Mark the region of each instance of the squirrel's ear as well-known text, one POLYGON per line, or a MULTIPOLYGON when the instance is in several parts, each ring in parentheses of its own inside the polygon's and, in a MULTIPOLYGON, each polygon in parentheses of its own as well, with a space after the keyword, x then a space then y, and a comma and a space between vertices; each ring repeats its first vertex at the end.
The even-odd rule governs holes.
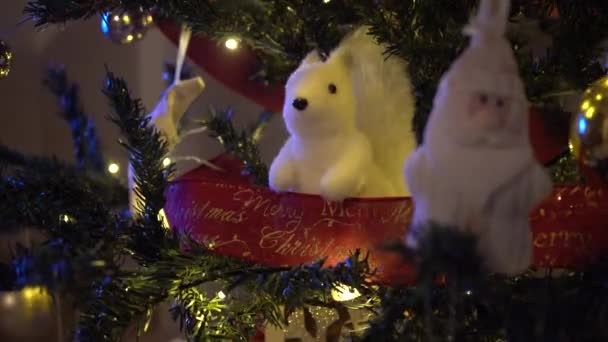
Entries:
POLYGON ((348 68, 352 68, 354 65, 354 57, 350 49, 343 48, 335 51, 330 56, 328 60, 328 62, 336 62, 341 63, 347 67, 348 68))
POLYGON ((302 61, 300 65, 300 66, 305 65, 316 63, 321 61, 321 57, 317 50, 315 49, 308 53, 307 55, 302 61))

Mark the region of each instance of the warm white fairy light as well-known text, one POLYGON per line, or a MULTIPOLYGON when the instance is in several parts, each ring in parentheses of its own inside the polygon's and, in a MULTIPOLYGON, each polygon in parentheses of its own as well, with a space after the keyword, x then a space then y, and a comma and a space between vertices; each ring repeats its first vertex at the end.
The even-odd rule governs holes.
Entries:
POLYGON ((119 172, 120 168, 118 164, 116 163, 110 163, 108 166, 108 172, 112 173, 110 174, 115 174, 119 172))
POLYGON ((168 167, 171 163, 171 159, 167 157, 168 158, 164 158, 162 163, 164 167, 168 167))
POLYGON ((70 216, 66 214, 63 214, 59 216, 60 221, 66 222, 64 223, 69 223, 71 221, 71 217, 70 216))
POLYGON ((225 45, 227 49, 233 50, 237 49, 239 45, 239 43, 238 39, 234 38, 229 38, 225 41, 225 45))
POLYGON ((219 291, 217 294, 217 297, 220 299, 225 299, 226 297, 225 293, 223 291, 219 291))
POLYGON ((4 307, 9 308, 13 307, 16 305, 17 299, 16 301, 16 296, 15 294, 11 292, 6 292, 2 297, 2 303, 4 307))

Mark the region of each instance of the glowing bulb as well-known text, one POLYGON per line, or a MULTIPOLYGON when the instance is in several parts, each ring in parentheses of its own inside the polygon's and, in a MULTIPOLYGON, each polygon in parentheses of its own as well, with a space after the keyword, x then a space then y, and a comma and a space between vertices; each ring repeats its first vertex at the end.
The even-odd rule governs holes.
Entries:
POLYGON ((230 38, 226 40, 225 43, 226 48, 231 49, 229 50, 234 50, 238 48, 239 44, 238 40, 234 38, 230 38))
POLYGON ((586 120, 584 118, 580 118, 578 122, 578 128, 579 134, 584 134, 586 131, 586 120))
POLYGON ((557 198, 558 201, 561 201, 562 199, 561 195, 558 195, 557 198))
POLYGON ((15 306, 16 302, 16 297, 14 293, 7 293, 3 296, 2 301, 3 306, 9 308, 15 306))
POLYGON ((171 159, 167 157, 168 158, 164 158, 162 163, 164 167, 168 167, 171 163, 171 159))
POLYGON ((328 3, 332 0, 323 0, 323 2, 327 4, 328 3))
POLYGON ((591 119, 592 118, 595 111, 595 107, 592 106, 588 108, 585 113, 585 117, 589 119, 591 119))
POLYGON ((108 18, 109 14, 107 13, 106 13, 102 15, 101 25, 101 29, 104 34, 109 32, 108 22, 108 18))
POLYGON ((67 215, 67 214, 63 214, 59 216, 60 221, 66 222, 64 223, 69 223, 71 220, 70 216, 67 215))
POLYGON ((125 14, 122 19, 123 19, 124 24, 128 24, 127 25, 130 23, 130 19, 129 15, 125 14))
POLYGON ((602 100, 603 96, 601 94, 597 94, 595 98, 597 98, 595 99, 599 101, 602 100))
POLYGON ((111 174, 115 174, 119 172, 120 169, 118 164, 116 163, 110 163, 108 166, 108 170, 111 174))
POLYGON ((146 18, 148 23, 150 23, 154 20, 153 19, 152 15, 148 15, 146 18))
POLYGON ((361 296, 359 292, 356 288, 352 288, 346 285, 342 284, 338 284, 331 292, 332 298, 338 302, 349 301, 361 296))
POLYGON ((119 21, 120 19, 121 18, 117 15, 116 14, 113 18, 114 21, 119 21))
POLYGON ((126 41, 129 42, 133 41, 134 37, 132 34, 129 34, 128 36, 127 34, 126 41))
POLYGON ((469 296, 473 293, 472 292, 471 290, 468 290, 464 293, 467 293, 465 294, 469 296))
POLYGON ((590 105, 590 102, 588 101, 584 101, 582 105, 581 104, 581 109, 584 110, 588 109, 590 105))
POLYGON ((574 146, 570 140, 568 143, 569 150, 572 152, 574 150, 574 146))
POLYGON ((226 295, 222 292, 224 291, 220 291, 217 293, 217 297, 221 299, 225 299, 226 297, 226 295))
POLYGON ((608 79, 606 79, 604 83, 604 85, 608 87, 608 79))
POLYGON ((41 287, 26 287, 22 289, 21 294, 25 301, 31 301, 35 300, 39 298, 43 298, 47 296, 46 289, 41 287))

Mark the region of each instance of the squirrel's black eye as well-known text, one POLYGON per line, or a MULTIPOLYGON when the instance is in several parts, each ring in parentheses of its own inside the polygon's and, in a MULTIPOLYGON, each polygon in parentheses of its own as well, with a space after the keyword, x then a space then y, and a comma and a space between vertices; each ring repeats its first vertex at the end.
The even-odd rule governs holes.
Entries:
POLYGON ((328 86, 328 90, 331 94, 335 94, 337 91, 337 87, 332 83, 331 82, 328 86))

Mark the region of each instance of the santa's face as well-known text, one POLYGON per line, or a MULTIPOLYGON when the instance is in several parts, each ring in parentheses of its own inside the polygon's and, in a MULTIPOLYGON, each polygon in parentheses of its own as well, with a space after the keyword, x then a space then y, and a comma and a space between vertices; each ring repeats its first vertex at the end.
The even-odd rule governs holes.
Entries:
POLYGON ((523 86, 519 80, 511 76, 485 70, 476 70, 463 69, 451 71, 442 81, 434 100, 433 112, 432 116, 436 122, 441 122, 438 126, 443 133, 443 139, 447 138, 457 145, 473 147, 508 148, 527 144, 527 103, 523 90, 523 86))
POLYGON ((525 114, 520 112, 523 108, 517 107, 517 102, 509 95, 488 91, 474 91, 468 94, 468 101, 466 111, 468 117, 467 120, 470 126, 472 133, 469 141, 475 144, 492 146, 493 147, 503 147, 515 145, 522 134, 522 130, 525 126, 521 122, 527 118, 520 117, 525 114))
POLYGON ((502 130, 508 129, 511 106, 511 99, 507 96, 485 92, 477 92, 472 95, 470 99, 468 111, 470 118, 475 124, 479 128, 485 131, 492 132, 498 132, 502 130))

